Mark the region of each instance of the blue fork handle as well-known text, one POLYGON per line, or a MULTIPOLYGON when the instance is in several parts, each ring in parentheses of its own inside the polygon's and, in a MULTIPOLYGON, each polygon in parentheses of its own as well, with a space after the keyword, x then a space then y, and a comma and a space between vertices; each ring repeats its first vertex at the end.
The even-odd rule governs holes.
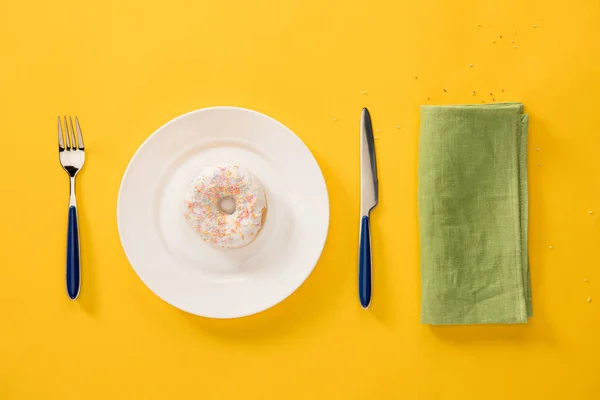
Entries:
POLYGON ((368 308, 371 302, 372 288, 372 267, 371 246, 370 223, 369 216, 362 216, 359 245, 359 297, 362 308, 368 308))
POLYGON ((67 248, 66 271, 66 276, 67 292, 72 301, 78 297, 80 290, 80 277, 81 273, 80 264, 79 238, 78 231, 78 222, 76 206, 70 206, 69 210, 68 223, 67 248))

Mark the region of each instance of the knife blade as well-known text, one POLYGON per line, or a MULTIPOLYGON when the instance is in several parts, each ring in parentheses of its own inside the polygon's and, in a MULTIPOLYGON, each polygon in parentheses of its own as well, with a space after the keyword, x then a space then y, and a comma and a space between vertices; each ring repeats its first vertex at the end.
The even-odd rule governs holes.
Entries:
POLYGON ((371 304, 372 288, 372 267, 371 244, 370 213, 378 203, 378 182, 374 138, 370 114, 367 108, 363 108, 361 115, 360 132, 360 155, 361 177, 361 207, 359 245, 359 269, 358 273, 359 299, 362 307, 366 309, 371 304))

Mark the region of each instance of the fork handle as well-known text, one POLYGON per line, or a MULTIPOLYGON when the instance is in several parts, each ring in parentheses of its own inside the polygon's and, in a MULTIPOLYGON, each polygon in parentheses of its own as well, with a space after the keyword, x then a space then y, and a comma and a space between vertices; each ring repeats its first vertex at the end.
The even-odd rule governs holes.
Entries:
POLYGON ((66 276, 67 293, 72 301, 78 297, 80 290, 80 275, 81 277, 79 242, 77 209, 75 205, 71 205, 69 208, 68 224, 67 243, 66 276))

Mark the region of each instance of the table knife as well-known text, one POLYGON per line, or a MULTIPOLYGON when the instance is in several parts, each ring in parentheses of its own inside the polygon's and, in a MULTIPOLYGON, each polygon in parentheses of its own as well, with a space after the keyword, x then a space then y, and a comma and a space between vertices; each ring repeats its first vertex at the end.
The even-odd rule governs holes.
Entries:
POLYGON ((359 298, 362 307, 366 309, 371 304, 372 288, 372 268, 371 243, 370 212, 375 208, 378 203, 378 182, 374 138, 371 119, 368 109, 364 108, 361 113, 360 134, 360 155, 361 177, 361 203, 360 207, 361 215, 360 219, 358 280, 359 298))

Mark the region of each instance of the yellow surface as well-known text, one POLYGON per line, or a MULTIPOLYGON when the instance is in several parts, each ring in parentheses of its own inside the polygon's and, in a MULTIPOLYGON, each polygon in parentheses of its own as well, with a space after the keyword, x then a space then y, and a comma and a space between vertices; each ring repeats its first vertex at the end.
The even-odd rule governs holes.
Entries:
POLYGON ((600 245, 600 164, 599 3, 531 1, 264 1, 4 1, 0 2, 0 128, 3 146, 0 162, 4 187, 1 212, 2 274, 0 281, 0 399, 593 399, 600 399, 600 245), (131 156, 147 136, 164 123, 184 112, 213 105, 234 105, 255 109, 275 117, 296 132, 314 153, 326 177, 331 201, 331 226, 323 257, 306 283, 285 302, 262 314, 238 320, 210 320, 188 315, 162 302, 143 285, 127 262, 119 242, 115 213, 120 178, 131 156), (491 101, 522 101, 530 115, 531 263, 535 315, 528 326, 431 327, 419 325, 419 265, 416 190, 419 105, 491 101), (356 277, 359 196, 358 123, 361 106, 370 106, 376 128, 381 202, 373 216, 375 284, 372 309, 364 312, 357 304, 356 277), (79 182, 83 284, 80 300, 71 303, 65 294, 64 275, 68 180, 57 161, 56 115, 77 113, 84 128, 88 158, 79 182))

